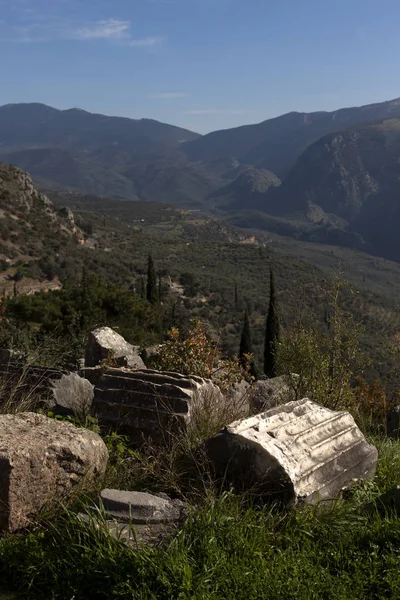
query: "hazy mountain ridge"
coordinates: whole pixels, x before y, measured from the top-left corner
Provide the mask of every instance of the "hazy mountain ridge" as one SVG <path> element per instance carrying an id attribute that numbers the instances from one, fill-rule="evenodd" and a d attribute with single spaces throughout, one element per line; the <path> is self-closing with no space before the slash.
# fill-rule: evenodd
<path id="1" fill-rule="evenodd" d="M 400 117 L 400 98 L 386 102 L 358 107 L 346 108 L 331 112 L 298 113 L 292 112 L 257 124 L 244 126 L 227 130 L 213 132 L 198 139 L 184 144 L 183 148 L 191 160 L 201 161 L 205 163 L 228 157 L 233 157 L 241 163 L 247 164 L 272 171 L 280 178 L 285 177 L 307 147 L 325 135 L 339 131 L 346 128 L 391 117 Z"/>
<path id="2" fill-rule="evenodd" d="M 253 227 L 258 218 L 254 210 L 270 216 L 259 219 L 260 227 L 280 234 L 291 235 L 304 240 L 352 247 L 400 260 L 400 245 L 397 241 L 395 224 L 399 215 L 398 210 L 400 141 L 400 99 L 382 103 L 338 110 L 333 112 L 291 113 L 261 123 L 213 133 L 203 136 L 182 129 L 145 119 L 139 121 L 96 115 L 75 109 L 60 111 L 44 105 L 8 105 L 0 108 L 0 159 L 17 164 L 30 172 L 42 189 L 62 188 L 121 199 L 158 201 L 195 209 L 234 211 L 239 213 L 226 215 L 233 223 Z M 281 186 L 277 174 L 284 174 Z"/>

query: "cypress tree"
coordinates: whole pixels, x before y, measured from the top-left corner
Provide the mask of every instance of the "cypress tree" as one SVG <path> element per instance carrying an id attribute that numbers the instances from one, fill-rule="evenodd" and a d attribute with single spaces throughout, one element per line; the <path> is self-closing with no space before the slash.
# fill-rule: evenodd
<path id="1" fill-rule="evenodd" d="M 152 304 L 156 304 L 158 300 L 157 280 L 154 265 L 153 258 L 149 254 L 148 260 L 147 283 L 147 300 Z"/>
<path id="2" fill-rule="evenodd" d="M 147 298 L 146 297 L 146 282 L 144 276 L 141 276 L 139 282 L 140 280 L 140 297 L 143 299 Z"/>
<path id="3" fill-rule="evenodd" d="M 239 355 L 239 359 L 242 365 L 245 366 L 246 360 L 244 356 L 252 353 L 252 349 L 251 332 L 248 311 L 246 308 L 244 315 L 244 319 L 240 343 Z"/>
<path id="4" fill-rule="evenodd" d="M 273 271 L 270 269 L 270 297 L 269 306 L 266 323 L 265 346 L 264 351 L 264 371 L 267 377 L 271 378 L 277 376 L 277 366 L 276 362 L 277 354 L 277 347 L 279 340 L 280 327 L 278 315 Z"/>

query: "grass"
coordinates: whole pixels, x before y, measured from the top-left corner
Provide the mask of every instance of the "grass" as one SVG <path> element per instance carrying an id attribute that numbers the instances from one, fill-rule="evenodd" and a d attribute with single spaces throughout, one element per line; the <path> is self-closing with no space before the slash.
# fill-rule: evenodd
<path id="1" fill-rule="evenodd" d="M 284 514 L 271 507 L 260 508 L 251 504 L 248 499 L 227 493 L 218 496 L 208 493 L 192 508 L 190 516 L 179 534 L 157 547 L 133 548 L 113 538 L 94 521 L 85 524 L 73 510 L 64 510 L 56 518 L 41 521 L 27 533 L 3 537 L 0 541 L 0 577 L 8 586 L 24 594 L 25 598 L 96 599 L 111 598 L 151 600 L 255 599 L 338 600 L 400 598 L 400 519 L 394 514 L 381 515 L 363 510 L 363 506 L 382 492 L 397 484 L 400 476 L 400 442 L 382 438 L 377 441 L 380 453 L 379 466 L 375 481 L 357 485 L 350 499 L 327 506 L 311 507 L 303 506 Z"/>

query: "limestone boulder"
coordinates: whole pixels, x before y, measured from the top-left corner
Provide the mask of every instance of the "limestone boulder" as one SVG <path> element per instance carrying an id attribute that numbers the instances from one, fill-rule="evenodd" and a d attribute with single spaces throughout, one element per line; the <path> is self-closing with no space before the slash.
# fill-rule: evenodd
<path id="1" fill-rule="evenodd" d="M 302 501 L 313 503 L 323 500 L 336 498 L 343 488 L 350 486 L 354 480 L 373 477 L 377 461 L 377 449 L 368 443 L 349 412 L 329 410 L 307 399 L 303 399 L 278 406 L 256 416 L 233 423 L 207 441 L 205 447 L 216 477 L 239 490 L 255 490 L 264 497 L 288 505 Z"/>
<path id="2" fill-rule="evenodd" d="M 88 489 L 97 484 L 99 477 L 103 476 L 107 465 L 108 451 L 100 436 L 83 428 L 78 428 L 69 423 L 57 421 L 35 413 L 23 413 L 16 415 L 0 415 L 0 530 L 15 531 L 29 524 L 32 517 L 36 515 L 45 504 L 65 496 L 80 484 Z"/>
<path id="3" fill-rule="evenodd" d="M 145 365 L 139 353 L 139 348 L 130 344 L 119 334 L 109 327 L 102 327 L 90 332 L 85 353 L 85 363 L 86 367 L 94 367 L 98 365 L 105 359 L 111 358 L 123 366 L 127 366 L 133 369 L 146 369 Z"/>

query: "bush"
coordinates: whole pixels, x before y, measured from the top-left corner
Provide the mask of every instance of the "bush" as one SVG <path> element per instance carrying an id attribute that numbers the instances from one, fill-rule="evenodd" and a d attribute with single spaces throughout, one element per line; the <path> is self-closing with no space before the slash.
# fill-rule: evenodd
<path id="1" fill-rule="evenodd" d="M 185 375 L 191 375 L 213 379 L 221 387 L 225 389 L 234 383 L 241 380 L 247 373 L 240 365 L 239 360 L 223 360 L 220 347 L 207 332 L 205 327 L 199 319 L 191 320 L 191 327 L 183 337 L 178 328 L 173 328 L 169 333 L 169 338 L 151 358 L 151 366 L 161 370 L 178 372 Z"/>
<path id="2" fill-rule="evenodd" d="M 285 332 L 278 347 L 278 361 L 280 371 L 287 376 L 289 383 L 293 389 L 297 398 L 307 396 L 314 401 L 331 409 L 346 409 L 355 412 L 355 397 L 353 385 L 354 379 L 363 369 L 360 341 L 363 329 L 360 323 L 356 322 L 352 314 L 342 308 L 341 301 L 344 287 L 344 283 L 339 275 L 335 281 L 331 290 L 327 292 L 329 303 L 329 314 L 325 330 L 313 325 L 305 326 L 302 322 L 298 323 L 290 330 Z"/>

